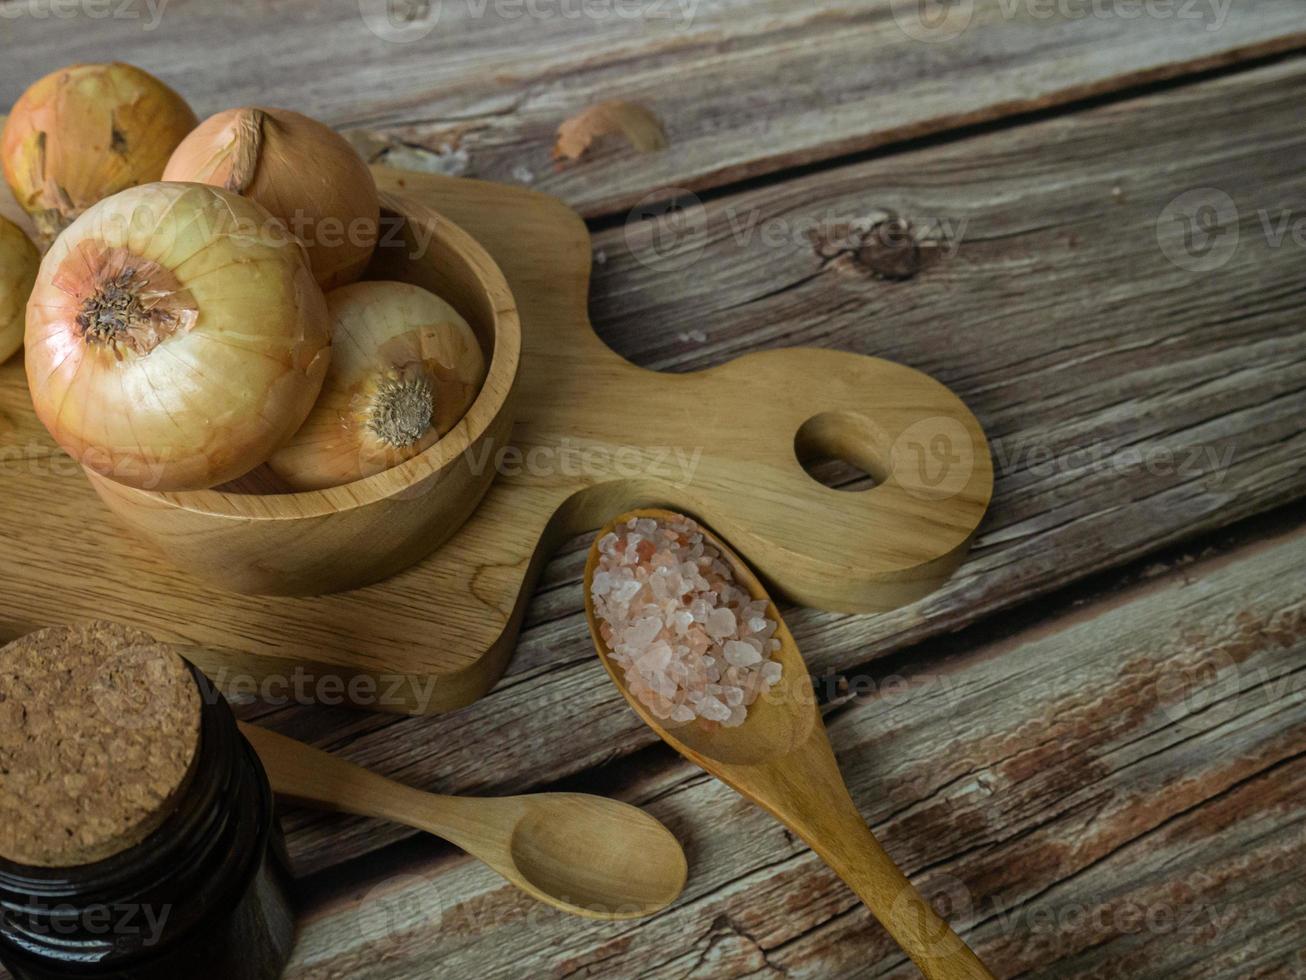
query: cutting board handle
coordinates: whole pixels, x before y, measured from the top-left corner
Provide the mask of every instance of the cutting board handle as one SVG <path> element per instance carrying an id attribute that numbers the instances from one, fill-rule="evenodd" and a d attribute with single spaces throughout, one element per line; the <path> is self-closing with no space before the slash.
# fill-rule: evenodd
<path id="1" fill-rule="evenodd" d="M 611 371 L 590 372 L 591 389 L 577 392 L 571 432 L 590 446 L 628 454 L 626 472 L 587 471 L 590 482 L 571 509 L 570 530 L 584 531 L 629 508 L 660 505 L 693 514 L 717 530 L 781 593 L 794 601 L 842 612 L 884 611 L 921 597 L 940 585 L 960 562 L 990 500 L 993 478 L 990 453 L 980 424 L 953 391 L 919 371 L 881 359 L 824 349 L 792 348 L 750 354 L 702 372 L 674 375 L 639 370 L 611 354 Z M 825 458 L 842 459 L 872 476 L 874 487 L 850 492 L 826 486 L 809 474 L 803 464 Z M 593 367 L 594 352 L 582 353 Z"/>

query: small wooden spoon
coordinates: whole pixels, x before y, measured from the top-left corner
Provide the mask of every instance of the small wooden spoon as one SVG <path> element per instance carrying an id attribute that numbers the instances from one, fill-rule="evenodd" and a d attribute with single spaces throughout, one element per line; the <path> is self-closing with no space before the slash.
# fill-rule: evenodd
<path id="1" fill-rule="evenodd" d="M 275 793 L 296 802 L 396 822 L 437 835 L 483 861 L 519 889 L 563 911 L 594 919 L 623 920 L 646 916 L 667 907 L 681 894 L 687 877 L 687 862 L 680 844 L 662 824 L 636 807 L 602 797 L 572 793 L 547 793 L 498 798 L 446 797 L 410 788 L 297 741 L 262 728 L 241 723 L 241 730 L 260 756 Z"/>
<path id="2" fill-rule="evenodd" d="M 993 979 L 984 965 L 917 891 L 877 841 L 851 800 L 826 734 L 806 664 L 784 622 L 759 580 L 734 552 L 703 527 L 704 539 L 719 549 L 734 572 L 736 584 L 757 599 L 769 602 L 768 614 L 777 624 L 781 648 L 774 656 L 784 667 L 780 682 L 750 707 L 746 722 L 734 729 L 708 725 L 698 720 L 685 724 L 663 723 L 628 692 L 623 668 L 611 661 L 594 612 L 591 585 L 599 560 L 598 540 L 634 516 L 667 521 L 680 516 L 660 509 L 638 509 L 618 517 L 599 533 L 589 553 L 584 582 L 588 622 L 599 656 L 615 683 L 639 716 L 678 752 L 771 813 L 806 842 L 846 882 L 929 980 Z"/>

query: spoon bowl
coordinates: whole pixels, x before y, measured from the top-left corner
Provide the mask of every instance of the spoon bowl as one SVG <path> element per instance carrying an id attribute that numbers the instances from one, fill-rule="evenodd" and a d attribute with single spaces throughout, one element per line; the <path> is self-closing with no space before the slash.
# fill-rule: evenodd
<path id="1" fill-rule="evenodd" d="M 662 825 L 636 808 L 607 799 L 579 794 L 540 794 L 529 798 L 533 803 L 516 824 L 509 843 L 513 865 L 537 897 L 580 915 L 611 919 L 635 918 L 648 915 L 670 905 L 684 888 L 688 869 L 682 848 Z"/>
<path id="2" fill-rule="evenodd" d="M 629 693 L 622 666 L 612 661 L 597 620 L 591 587 L 600 558 L 599 540 L 634 517 L 668 521 L 682 516 L 663 509 L 645 508 L 623 514 L 601 530 L 589 552 L 584 581 L 587 618 L 598 655 L 623 696 L 649 727 L 681 754 L 765 809 L 802 838 L 853 890 L 929 980 L 993 980 L 988 970 L 912 885 L 870 831 L 848 793 L 829 742 L 805 662 L 789 630 L 761 582 L 738 556 L 708 529 L 700 525 L 705 542 L 717 548 L 732 571 L 736 585 L 767 604 L 767 615 L 776 623 L 780 649 L 771 657 L 783 665 L 780 681 L 752 704 L 742 725 L 730 728 L 699 720 L 668 726 Z"/>
<path id="3" fill-rule="evenodd" d="M 779 681 L 750 707 L 745 722 L 734 728 L 700 722 L 675 723 L 657 718 L 644 704 L 630 694 L 622 666 L 610 660 L 610 653 L 601 637 L 590 590 L 600 557 L 597 541 L 631 518 L 650 518 L 665 522 L 681 516 L 663 509 L 645 508 L 628 512 L 604 527 L 589 553 L 584 576 L 587 620 L 601 661 L 617 687 L 642 719 L 682 754 L 687 750 L 700 757 L 737 765 L 752 765 L 786 756 L 806 742 L 819 719 L 819 710 L 805 663 L 795 641 L 759 579 L 732 550 L 700 526 L 706 539 L 719 550 L 734 573 L 735 583 L 754 599 L 768 602 L 767 616 L 778 625 L 775 635 L 782 647 L 771 657 L 782 664 L 783 672 Z"/>

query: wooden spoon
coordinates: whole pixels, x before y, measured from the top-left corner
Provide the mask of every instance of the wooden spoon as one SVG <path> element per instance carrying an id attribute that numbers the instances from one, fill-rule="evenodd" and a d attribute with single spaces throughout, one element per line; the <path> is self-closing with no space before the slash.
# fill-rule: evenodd
<path id="1" fill-rule="evenodd" d="M 498 798 L 445 797 L 410 788 L 297 741 L 262 728 L 241 723 L 241 730 L 260 756 L 275 793 L 296 802 L 396 822 L 437 835 L 478 858 L 523 891 L 559 909 L 592 919 L 623 920 L 646 916 L 669 906 L 682 892 L 688 872 L 682 847 L 662 824 L 636 807 L 602 797 L 572 793 L 547 793 Z"/>
<path id="2" fill-rule="evenodd" d="M 757 599 L 766 601 L 782 647 L 774 656 L 784 667 L 780 682 L 750 707 L 746 721 L 735 729 L 710 725 L 698 720 L 686 724 L 664 723 L 628 692 L 623 668 L 610 660 L 594 613 L 591 585 L 599 560 L 598 540 L 634 516 L 668 521 L 680 516 L 660 509 L 639 509 L 618 517 L 599 533 L 589 554 L 584 581 L 588 622 L 599 656 L 618 688 L 641 718 L 677 751 L 772 814 L 806 842 L 847 883 L 928 979 L 993 978 L 984 965 L 917 891 L 884 850 L 858 812 L 843 781 L 825 731 L 806 664 L 784 622 L 759 580 L 734 552 L 703 527 L 704 540 L 718 548 L 734 572 L 736 584 Z"/>

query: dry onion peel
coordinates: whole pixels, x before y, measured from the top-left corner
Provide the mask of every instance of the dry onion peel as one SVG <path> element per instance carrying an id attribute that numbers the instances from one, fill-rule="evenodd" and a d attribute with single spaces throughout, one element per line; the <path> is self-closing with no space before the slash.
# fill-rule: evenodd
<path id="1" fill-rule="evenodd" d="M 301 245 L 259 205 L 233 194 L 201 185 L 155 183 L 121 193 L 91 208 L 59 237 L 43 261 L 27 311 L 26 369 L 36 413 L 58 443 L 84 466 L 133 487 L 164 491 L 204 489 L 232 480 L 258 466 L 294 433 L 308 414 L 324 380 L 331 350 L 325 299 L 312 278 Z"/>
<path id="2" fill-rule="evenodd" d="M 0 217 L 0 365 L 8 360 L 23 344 L 25 308 L 35 282 L 40 261 L 40 256 L 35 246 L 15 224 Z"/>
<path id="3" fill-rule="evenodd" d="M 0 137 L 0 151 L 5 177 L 19 204 L 32 216 L 40 244 L 46 248 L 69 223 L 97 201 L 131 187 L 159 180 L 174 149 L 197 124 L 198 119 L 181 96 L 147 72 L 128 64 L 78 64 L 52 73 L 31 86 L 15 104 Z"/>
<path id="4" fill-rule="evenodd" d="M 568 119 L 559 127 L 553 154 L 556 160 L 577 160 L 586 153 L 597 138 L 606 135 L 622 135 L 637 152 L 645 153 L 666 148 L 667 141 L 663 125 L 651 111 L 640 105 L 620 100 L 610 100 L 590 107 Z"/>
<path id="5" fill-rule="evenodd" d="M 268 463 L 274 474 L 297 491 L 343 485 L 390 468 L 427 450 L 462 419 L 482 385 L 486 373 L 485 358 L 470 326 L 449 304 L 420 287 L 398 282 L 362 282 L 334 291 L 326 296 L 333 326 L 333 360 L 318 403 L 302 429 Z"/>
<path id="6" fill-rule="evenodd" d="M 300 114 L 280 109 L 241 108 L 217 114 L 204 122 L 180 144 L 165 169 L 164 180 L 199 182 L 225 188 L 258 201 L 305 242 L 314 275 L 323 289 L 328 290 L 353 282 L 363 273 L 376 244 L 379 225 L 379 199 L 371 171 L 347 140 L 326 126 Z"/>

